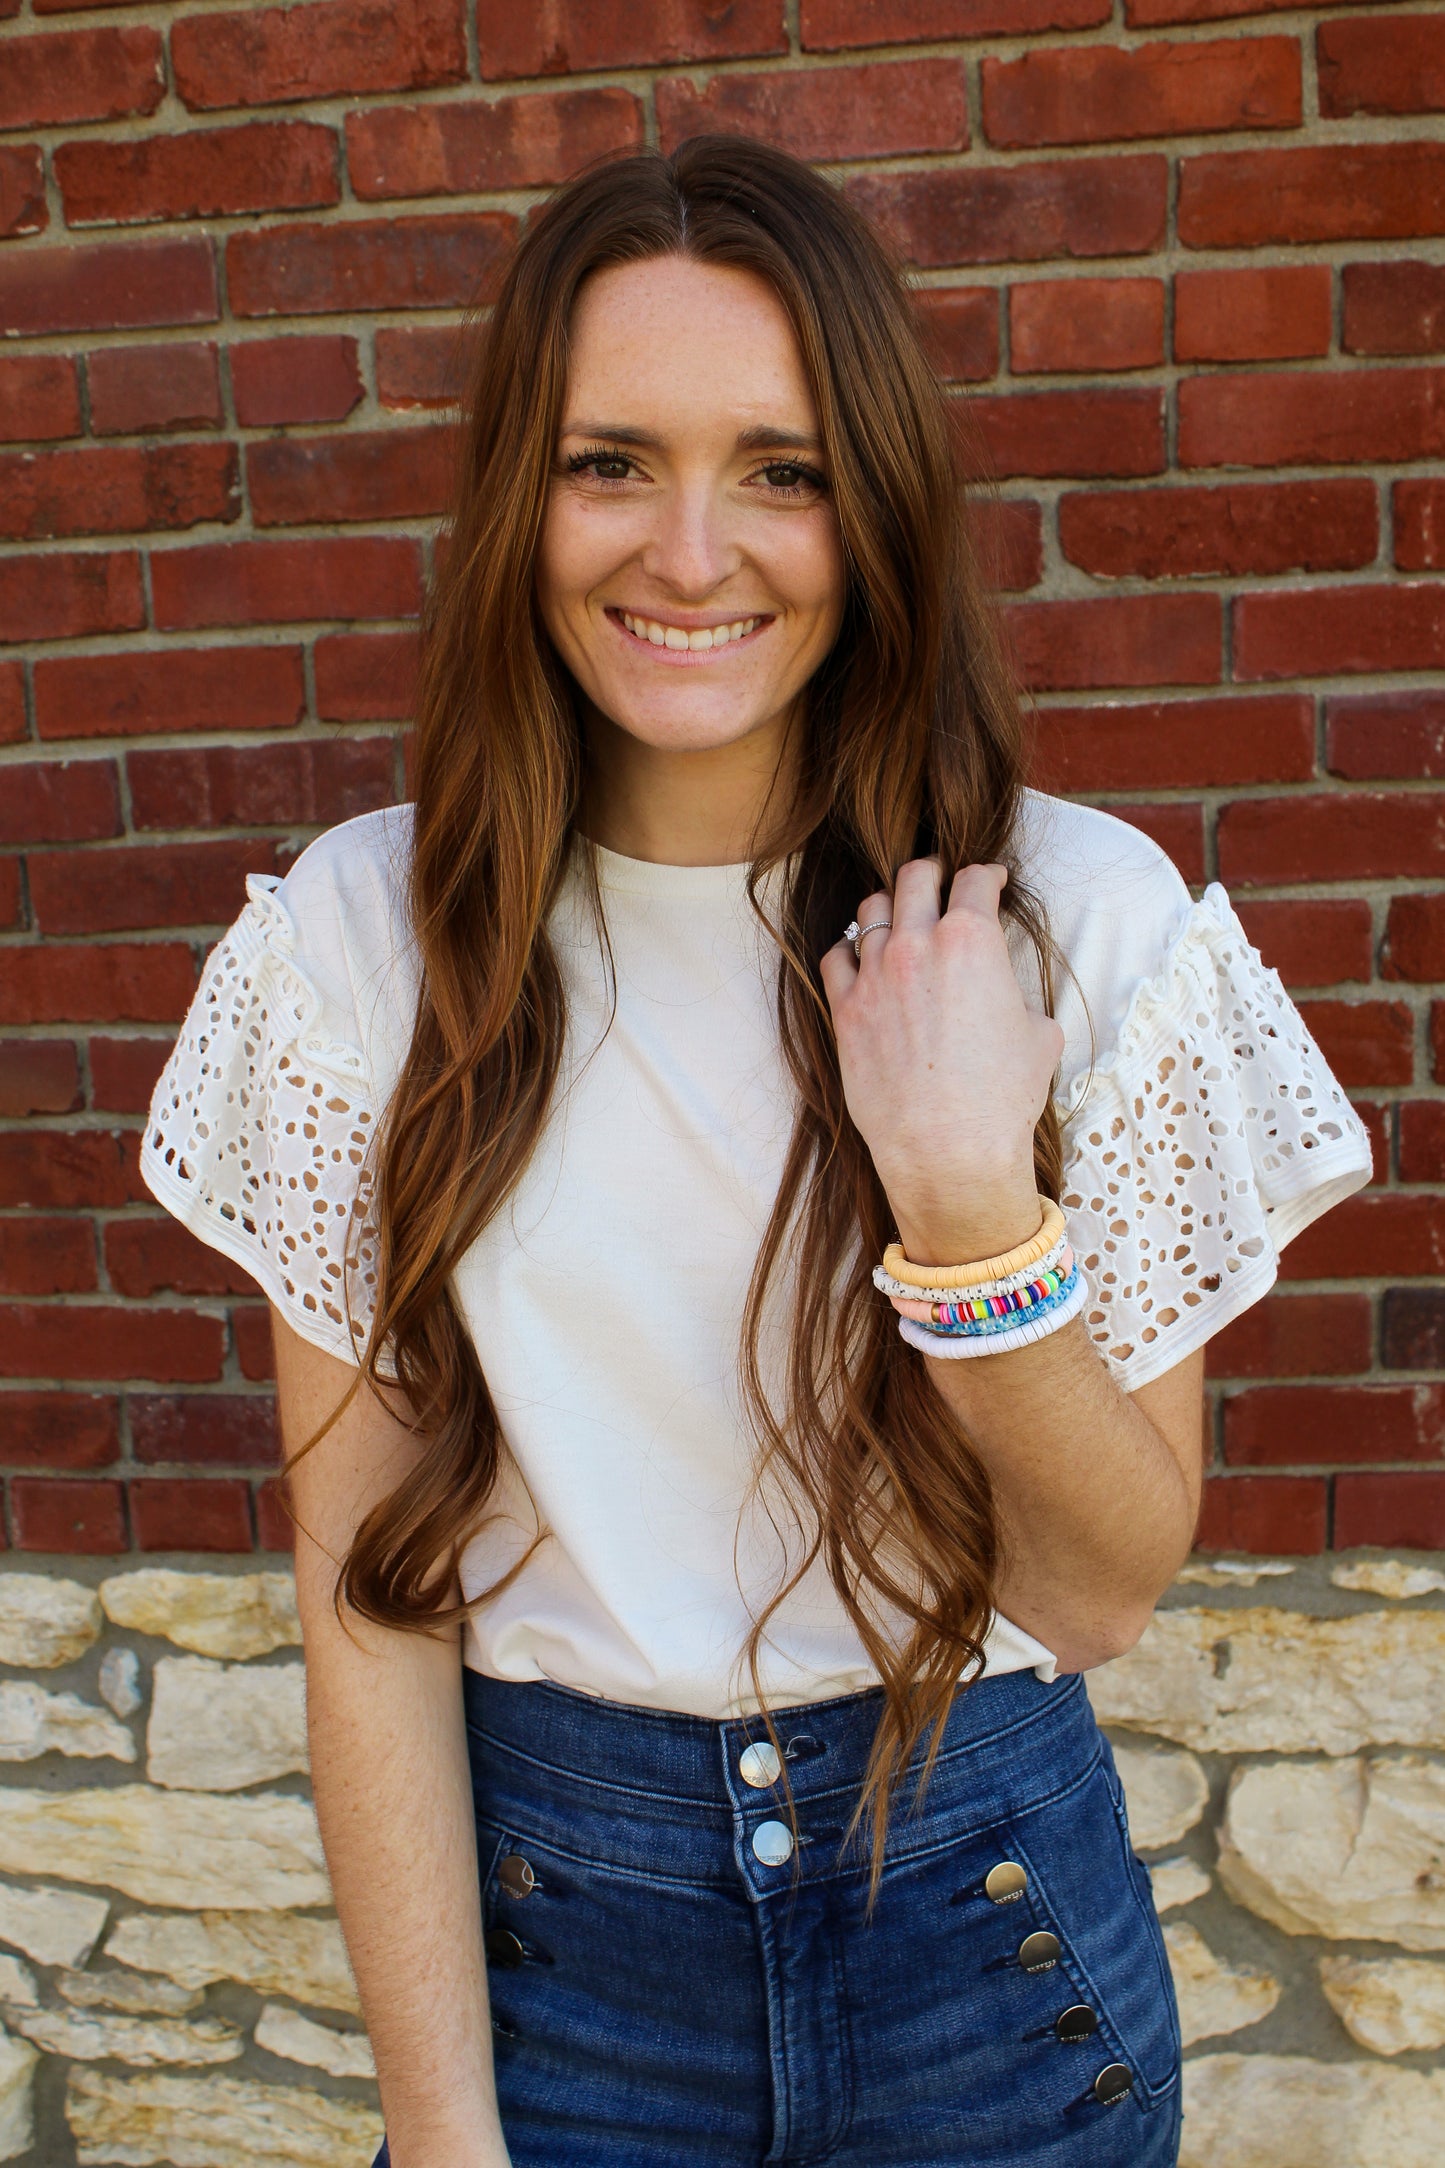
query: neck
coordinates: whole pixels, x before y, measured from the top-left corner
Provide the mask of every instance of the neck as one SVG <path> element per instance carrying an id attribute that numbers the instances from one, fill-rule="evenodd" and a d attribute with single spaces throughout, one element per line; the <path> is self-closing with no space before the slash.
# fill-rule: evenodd
<path id="1" fill-rule="evenodd" d="M 644 743 L 590 707 L 583 721 L 588 764 L 581 811 L 581 828 L 598 844 L 631 858 L 674 865 L 738 864 L 754 857 L 765 834 L 770 809 L 786 801 L 786 784 L 793 771 L 786 716 L 729 745 L 683 750 L 657 747 Z"/>

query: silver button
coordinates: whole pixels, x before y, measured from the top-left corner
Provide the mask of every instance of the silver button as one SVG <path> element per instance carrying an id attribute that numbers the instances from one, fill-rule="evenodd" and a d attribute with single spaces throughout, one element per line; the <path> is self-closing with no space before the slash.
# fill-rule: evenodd
<path id="1" fill-rule="evenodd" d="M 1027 1886 L 1027 1873 L 1017 1862 L 1005 1861 L 994 1866 L 985 1878 L 984 1889 L 988 1898 L 996 1904 L 1004 1904 L 1016 1901 L 1022 1897 Z"/>
<path id="2" fill-rule="evenodd" d="M 794 1849 L 793 1837 L 787 1825 L 779 1821 L 769 1820 L 760 1824 L 754 1832 L 752 1839 L 752 1848 L 757 1859 L 765 1865 L 778 1866 L 787 1862 Z"/>
<path id="3" fill-rule="evenodd" d="M 738 1767 L 742 1780 L 752 1788 L 767 1788 L 776 1783 L 781 1775 L 781 1764 L 777 1751 L 770 1741 L 747 1746 L 740 1755 Z"/>

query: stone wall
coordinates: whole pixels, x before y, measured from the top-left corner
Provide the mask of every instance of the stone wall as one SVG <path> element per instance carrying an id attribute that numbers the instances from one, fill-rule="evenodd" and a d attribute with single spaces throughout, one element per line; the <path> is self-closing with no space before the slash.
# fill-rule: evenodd
<path id="1" fill-rule="evenodd" d="M 201 2168 L 366 2168 L 382 2131 L 376 2085 L 307 1792 L 302 1666 L 290 1568 L 281 1561 L 247 1570 L 25 1559 L 0 1566 L 0 1760 L 12 1765 L 0 1793 L 0 2159 L 40 2168 L 107 2162 Z M 1119 1757 L 1137 1847 L 1149 1859 L 1179 1991 L 1188 2057 L 1183 2168 L 1435 2168 L 1445 2113 L 1445 1561 L 1358 1553 L 1314 1561 L 1202 1559 L 1186 1569 L 1138 1650 L 1090 1682 Z"/>

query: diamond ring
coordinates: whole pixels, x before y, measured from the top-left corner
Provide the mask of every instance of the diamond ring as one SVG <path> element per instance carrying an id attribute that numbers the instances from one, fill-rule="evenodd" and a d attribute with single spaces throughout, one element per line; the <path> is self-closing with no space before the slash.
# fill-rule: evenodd
<path id="1" fill-rule="evenodd" d="M 852 945 L 856 961 L 861 961 L 861 940 L 868 933 L 875 930 L 889 930 L 893 921 L 886 919 L 871 922 L 862 926 L 854 919 L 845 930 L 843 938 Z"/>

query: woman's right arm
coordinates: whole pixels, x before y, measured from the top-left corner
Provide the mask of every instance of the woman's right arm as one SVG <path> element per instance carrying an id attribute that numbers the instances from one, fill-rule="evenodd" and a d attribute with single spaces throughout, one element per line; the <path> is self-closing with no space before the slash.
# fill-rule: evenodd
<path id="1" fill-rule="evenodd" d="M 377 2070 L 393 2168 L 508 2168 L 495 2097 L 473 1813 L 462 1704 L 460 1629 L 430 1635 L 380 1628 L 346 1610 L 346 1631 L 335 1616 L 333 1591 L 354 1530 L 370 1507 L 393 1488 L 416 1450 L 395 1391 L 387 1408 L 363 1387 L 342 1416 L 289 1476 L 296 1519 L 296 1584 L 306 1663 L 308 1725 L 313 1793 L 337 1911 L 352 1962 Z M 355 1371 L 297 1335 L 272 1305 L 280 1420 L 287 1461 L 341 1400 Z"/>

